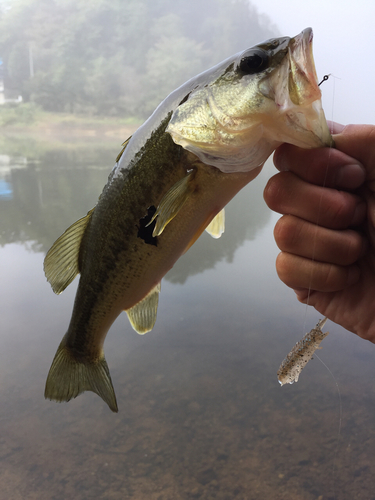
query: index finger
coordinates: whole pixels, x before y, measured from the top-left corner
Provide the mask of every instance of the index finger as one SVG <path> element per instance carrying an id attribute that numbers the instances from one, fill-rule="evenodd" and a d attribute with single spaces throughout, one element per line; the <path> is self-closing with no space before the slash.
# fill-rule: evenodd
<path id="1" fill-rule="evenodd" d="M 313 184 L 342 189 L 356 189 L 365 181 L 366 175 L 366 171 L 363 165 L 359 161 L 336 149 L 332 148 L 304 149 L 288 144 L 283 144 L 276 149 L 274 156 L 274 163 L 277 169 L 281 171 L 290 171 L 294 173 L 299 177 Z"/>

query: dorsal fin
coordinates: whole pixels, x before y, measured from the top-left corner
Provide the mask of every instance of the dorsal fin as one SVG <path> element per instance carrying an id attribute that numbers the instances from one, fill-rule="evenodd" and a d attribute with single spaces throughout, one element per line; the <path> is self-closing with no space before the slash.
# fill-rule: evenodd
<path id="1" fill-rule="evenodd" d="M 212 220 L 210 224 L 206 227 L 206 231 L 214 238 L 216 239 L 220 238 L 223 233 L 224 233 L 225 227 L 225 209 L 222 209 Z"/>
<path id="2" fill-rule="evenodd" d="M 55 242 L 46 255 L 44 262 L 44 270 L 47 280 L 51 285 L 53 290 L 56 294 L 60 294 L 74 279 L 79 272 L 78 260 L 79 250 L 83 234 L 94 210 L 93 208 L 86 216 L 80 219 L 70 226 Z"/>
<path id="3" fill-rule="evenodd" d="M 163 231 L 166 226 L 178 213 L 189 196 L 192 192 L 194 188 L 191 182 L 193 178 L 193 170 L 190 173 L 181 179 L 171 187 L 162 199 L 153 217 L 148 225 L 150 225 L 156 218 L 156 224 L 153 233 L 153 237 L 159 236 Z"/>
<path id="4" fill-rule="evenodd" d="M 156 320 L 159 296 L 161 285 L 160 283 L 148 293 L 148 295 L 134 306 L 126 311 L 131 325 L 136 332 L 140 334 L 144 334 L 152 330 Z"/>

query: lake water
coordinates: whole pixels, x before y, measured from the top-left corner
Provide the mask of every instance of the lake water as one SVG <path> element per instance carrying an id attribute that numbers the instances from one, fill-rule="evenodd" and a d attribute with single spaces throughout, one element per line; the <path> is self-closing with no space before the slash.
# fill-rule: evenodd
<path id="1" fill-rule="evenodd" d="M 43 256 L 57 237 L 73 222 L 94 206 L 119 150 L 119 144 L 93 140 L 58 143 L 13 137 L 0 140 L 0 264 L 1 268 L 0 429 L 0 499 L 74 500 L 99 499 L 172 500 L 204 499 L 233 500 L 374 500 L 375 400 L 375 347 L 328 321 L 326 327 L 330 332 L 319 355 L 330 371 L 316 357 L 306 366 L 297 384 L 280 387 L 275 373 L 291 346 L 322 317 L 317 312 L 298 303 L 293 293 L 277 279 L 274 262 L 278 252 L 271 235 L 278 216 L 269 211 L 262 199 L 263 187 L 273 171 L 272 164 L 228 206 L 225 234 L 217 241 L 204 234 L 163 280 L 157 324 L 151 333 L 140 337 L 132 330 L 125 314 L 119 317 L 107 336 L 105 351 L 118 401 L 119 413 L 114 415 L 97 395 L 87 392 L 70 402 L 59 404 L 43 399 L 44 384 L 52 359 L 69 322 L 77 281 L 60 296 L 54 295 L 43 274 Z"/>

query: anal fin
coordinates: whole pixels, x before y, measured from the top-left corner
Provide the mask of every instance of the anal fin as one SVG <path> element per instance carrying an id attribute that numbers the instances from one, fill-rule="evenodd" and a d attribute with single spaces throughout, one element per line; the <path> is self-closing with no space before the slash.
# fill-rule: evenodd
<path id="1" fill-rule="evenodd" d="M 212 220 L 208 226 L 207 225 L 206 230 L 213 238 L 217 239 L 221 237 L 225 230 L 225 209 L 222 209 Z"/>
<path id="2" fill-rule="evenodd" d="M 159 296 L 161 287 L 160 282 L 143 299 L 134 306 L 126 311 L 127 314 L 132 327 L 137 333 L 142 335 L 152 330 L 156 321 Z"/>

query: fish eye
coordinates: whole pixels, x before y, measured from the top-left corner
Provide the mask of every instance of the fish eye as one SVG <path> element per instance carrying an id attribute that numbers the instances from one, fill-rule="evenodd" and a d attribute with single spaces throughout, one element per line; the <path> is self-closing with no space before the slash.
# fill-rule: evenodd
<path id="1" fill-rule="evenodd" d="M 238 67 L 242 74 L 255 74 L 263 70 L 268 67 L 268 57 L 266 53 L 262 50 L 257 49 L 250 52 L 242 57 L 239 63 Z"/>

